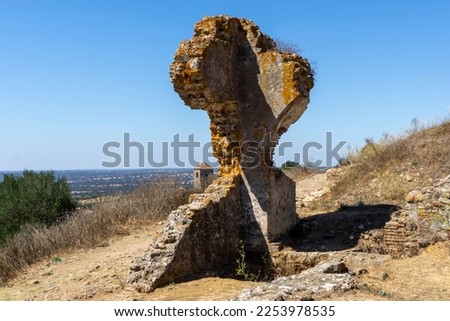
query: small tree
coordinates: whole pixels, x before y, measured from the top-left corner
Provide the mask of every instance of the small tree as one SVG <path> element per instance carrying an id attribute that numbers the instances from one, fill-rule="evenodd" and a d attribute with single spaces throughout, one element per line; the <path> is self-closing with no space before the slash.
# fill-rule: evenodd
<path id="1" fill-rule="evenodd" d="M 24 223 L 50 225 L 61 220 L 69 213 L 76 209 L 77 203 L 71 196 L 69 186 L 65 178 L 56 178 L 53 172 L 42 172 L 36 173 L 32 171 L 24 171 L 21 176 L 6 174 L 3 181 L 0 184 L 0 244 L 4 242 L 10 236 L 18 232 Z"/>
<path id="2" fill-rule="evenodd" d="M 288 160 L 289 161 L 287 161 L 281 165 L 281 168 L 284 169 L 299 168 L 300 166 L 301 165 L 297 162 Z"/>

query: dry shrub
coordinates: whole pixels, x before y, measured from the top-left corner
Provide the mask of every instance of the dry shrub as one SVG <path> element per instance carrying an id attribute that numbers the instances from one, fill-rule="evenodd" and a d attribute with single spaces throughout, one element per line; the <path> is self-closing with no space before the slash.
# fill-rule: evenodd
<path id="1" fill-rule="evenodd" d="M 377 179 L 377 185 L 383 186 L 382 191 L 384 197 L 390 200 L 402 199 L 406 191 L 399 176 L 395 171 L 395 167 L 406 159 L 411 157 L 411 150 L 407 140 L 403 138 L 394 139 L 390 138 L 389 140 L 383 141 L 377 143 L 372 140 L 366 140 L 366 145 L 356 154 L 348 158 L 350 165 L 344 175 L 340 178 L 332 189 L 332 194 L 338 196 L 354 192 L 356 190 L 365 197 L 369 197 L 373 192 L 370 188 L 370 184 L 373 179 Z"/>
<path id="2" fill-rule="evenodd" d="M 418 167 L 425 167 L 430 169 L 430 171 L 434 171 L 445 174 L 443 171 L 449 171 L 448 167 L 450 160 L 450 121 L 447 120 L 442 123 L 412 134 L 411 136 L 416 143 L 414 147 L 416 156 L 415 162 Z"/>
<path id="3" fill-rule="evenodd" d="M 166 179 L 166 180 L 157 182 L 157 183 L 144 184 L 135 191 L 128 197 L 127 202 L 130 207 L 131 217 L 134 220 L 142 220 L 146 221 L 151 220 L 158 220 L 165 219 L 171 211 L 188 202 L 189 196 L 195 190 L 188 190 L 180 187 L 179 183 L 174 179 Z"/>
<path id="4" fill-rule="evenodd" d="M 366 139 L 366 145 L 362 148 L 360 152 L 355 155 L 351 158 L 351 163 L 357 165 L 356 167 L 360 175 L 367 174 L 371 172 L 376 173 L 383 173 L 387 167 L 391 166 L 392 164 L 402 162 L 407 158 L 411 158 L 411 154 L 412 150 L 410 145 L 410 141 L 402 137 L 396 137 L 385 135 L 378 143 L 371 139 Z"/>
<path id="5" fill-rule="evenodd" d="M 403 200 L 404 196 L 410 191 L 410 187 L 408 183 L 403 180 L 399 175 L 388 172 L 380 177 L 378 183 L 380 187 L 380 190 L 385 199 L 391 201 L 398 201 Z"/>
<path id="6" fill-rule="evenodd" d="M 191 191 L 180 188 L 174 178 L 166 180 L 144 184 L 132 193 L 126 195 L 109 197 L 96 204 L 90 209 L 82 209 L 73 214 L 60 223 L 49 227 L 26 225 L 0 249 L 0 283 L 4 283 L 25 267 L 39 260 L 67 250 L 94 247 L 112 236 L 124 233 L 127 227 L 137 227 L 144 223 L 150 224 L 166 217 L 170 212 L 188 201 Z"/>
<path id="7" fill-rule="evenodd" d="M 375 178 L 381 190 L 382 198 L 386 200 L 402 201 L 404 196 L 410 189 L 419 187 L 429 179 L 449 174 L 450 168 L 450 123 L 447 119 L 439 123 L 426 128 L 418 126 L 417 122 L 413 122 L 413 128 L 407 131 L 404 135 L 396 136 L 386 135 L 378 141 L 371 139 L 366 139 L 366 145 L 358 152 L 352 154 L 342 163 L 344 172 L 331 191 L 334 198 L 338 198 L 356 192 L 363 193 L 369 196 L 374 194 L 374 190 L 379 190 L 372 182 Z M 400 174 L 411 174 L 415 178 L 413 182 L 408 183 L 401 178 Z"/>
<path id="8" fill-rule="evenodd" d="M 302 50 L 302 48 L 297 44 L 296 43 L 278 39 L 275 40 L 277 50 L 281 51 L 280 52 L 296 54 L 300 54 Z"/>

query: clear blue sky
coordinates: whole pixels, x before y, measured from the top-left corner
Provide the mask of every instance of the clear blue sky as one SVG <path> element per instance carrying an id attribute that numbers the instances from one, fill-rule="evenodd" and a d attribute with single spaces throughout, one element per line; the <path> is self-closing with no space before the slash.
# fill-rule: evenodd
<path id="1" fill-rule="evenodd" d="M 60 1 L 30 1 L 2 0 L 0 4 L 0 170 L 45 169 L 81 169 L 100 168 L 102 161 L 111 161 L 101 151 L 107 141 L 123 142 L 123 133 L 128 132 L 133 140 L 143 143 L 154 141 L 158 161 L 162 141 L 171 141 L 178 132 L 183 140 L 192 132 L 201 143 L 209 142 L 209 122 L 204 111 L 191 111 L 174 92 L 168 76 L 168 69 L 179 42 L 192 36 L 194 23 L 207 15 L 227 14 L 251 19 L 269 36 L 300 44 L 303 55 L 317 64 L 316 84 L 311 94 L 311 103 L 303 116 L 283 137 L 282 141 L 292 141 L 294 145 L 290 152 L 301 152 L 303 145 L 310 140 L 324 143 L 326 131 L 333 132 L 334 141 L 345 140 L 353 146 L 362 146 L 365 137 L 380 137 L 384 132 L 397 133 L 407 128 L 414 117 L 425 122 L 448 115 L 450 104 L 450 1 L 263 1 L 213 0 L 183 1 L 114 1 L 110 0 Z M 278 163 L 291 158 L 289 154 L 283 158 L 277 158 Z M 313 159 L 323 158 L 323 153 L 317 152 Z"/>

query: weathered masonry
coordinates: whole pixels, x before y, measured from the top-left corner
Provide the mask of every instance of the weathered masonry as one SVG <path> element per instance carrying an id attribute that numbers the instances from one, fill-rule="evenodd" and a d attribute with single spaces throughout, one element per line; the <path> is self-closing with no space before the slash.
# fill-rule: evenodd
<path id="1" fill-rule="evenodd" d="M 246 250 L 268 252 L 268 243 L 286 234 L 296 223 L 294 183 L 278 169 L 273 167 L 273 151 L 280 137 L 304 112 L 309 102 L 309 93 L 313 86 L 312 72 L 308 61 L 297 54 L 278 51 L 275 42 L 267 36 L 251 21 L 227 16 L 205 17 L 196 24 L 193 38 L 180 44 L 170 68 L 170 76 L 176 91 L 189 108 L 205 110 L 209 117 L 214 155 L 220 163 L 219 176 L 203 193 L 193 195 L 189 203 L 180 207 L 170 214 L 160 239 L 150 246 L 149 250 L 133 261 L 128 281 L 141 291 L 149 291 L 191 274 L 220 267 L 236 258 L 240 241 L 245 241 Z"/>

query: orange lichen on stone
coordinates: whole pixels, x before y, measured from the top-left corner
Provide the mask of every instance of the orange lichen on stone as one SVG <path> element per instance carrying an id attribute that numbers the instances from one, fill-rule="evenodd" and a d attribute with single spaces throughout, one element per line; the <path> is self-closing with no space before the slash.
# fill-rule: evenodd
<path id="1" fill-rule="evenodd" d="M 289 105 L 295 98 L 299 96 L 297 89 L 298 84 L 294 77 L 295 73 L 296 63 L 290 61 L 283 63 L 282 68 L 281 74 L 282 84 L 282 94 L 283 100 L 285 105 Z"/>

